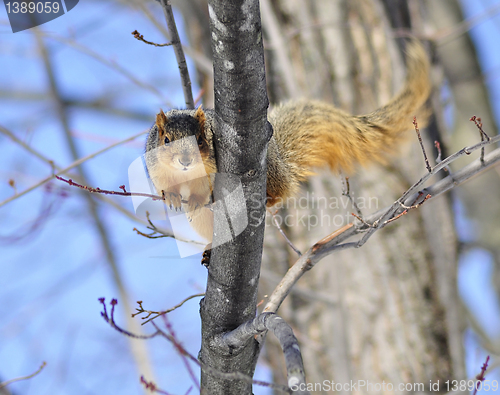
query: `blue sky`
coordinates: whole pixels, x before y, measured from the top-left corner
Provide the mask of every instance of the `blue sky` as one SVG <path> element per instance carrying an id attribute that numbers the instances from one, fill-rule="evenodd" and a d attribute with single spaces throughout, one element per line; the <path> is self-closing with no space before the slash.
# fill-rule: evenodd
<path id="1" fill-rule="evenodd" d="M 78 191 L 59 182 L 50 182 L 50 191 L 44 186 L 0 208 L 0 381 L 34 372 L 43 360 L 49 363 L 44 371 L 34 379 L 12 384 L 9 388 L 13 393 L 34 394 L 101 394 L 106 393 L 137 394 L 141 388 L 125 338 L 107 326 L 100 316 L 99 296 L 110 300 L 118 294 L 83 198 Z M 137 42 L 130 33 L 136 29 L 149 40 L 162 43 L 166 40 L 141 12 L 121 4 L 82 0 L 71 12 L 40 27 L 51 56 L 62 93 L 70 99 L 90 101 L 105 96 L 113 106 L 138 114 L 135 118 L 125 118 L 80 107 L 70 109 L 71 130 L 84 157 L 112 143 L 146 130 L 151 126 L 158 108 L 182 107 L 184 103 L 174 55 L 170 49 L 160 49 Z M 46 95 L 48 83 L 31 30 L 12 34 L 4 8 L 0 6 L 0 93 L 11 92 L 0 97 L 0 123 L 25 142 L 63 167 L 72 162 L 52 103 Z M 146 308 L 160 310 L 176 304 L 187 296 L 204 291 L 207 271 L 199 264 L 199 255 L 184 259 L 160 258 L 177 252 L 173 240 L 151 240 L 137 236 L 132 230 L 138 224 L 114 210 L 100 208 L 119 262 L 122 276 L 131 296 L 130 303 L 142 299 Z M 459 279 L 460 292 L 467 304 L 474 308 L 486 331 L 498 338 L 500 323 L 497 294 L 490 292 L 492 261 L 486 252 L 477 249 L 461 257 Z M 16 191 L 21 191 L 52 173 L 49 166 L 0 134 L 0 202 L 15 193 L 7 182 L 14 179 Z M 143 137 L 111 150 L 84 164 L 92 185 L 115 190 L 127 181 L 128 166 L 143 153 Z M 496 50 L 500 36 L 500 19 L 498 15 L 471 30 L 485 74 L 500 125 L 500 51 Z M 160 338 L 147 343 L 155 369 L 157 384 L 172 393 L 183 394 L 189 387 L 190 379 L 173 347 Z M 193 299 L 169 316 L 180 340 L 193 355 L 197 355 L 200 346 L 199 299 Z M 468 332 L 465 340 L 468 352 L 467 364 L 470 373 L 476 372 L 485 357 L 472 333 Z M 467 15 L 474 15 L 499 1 L 462 0 Z M 147 4 L 162 25 L 164 21 L 158 4 L 151 2 Z M 134 208 L 128 198 L 116 198 L 115 202 L 130 211 Z M 269 379 L 265 369 L 259 369 L 259 379 Z M 112 65 L 118 65 L 128 73 L 116 73 Z M 118 308 L 117 321 L 124 323 L 122 311 Z M 132 80 L 126 75 L 133 75 L 142 84 Z M 267 392 L 256 388 L 256 394 Z M 179 17 L 179 31 L 183 28 Z M 194 97 L 199 89 L 194 86 Z"/>

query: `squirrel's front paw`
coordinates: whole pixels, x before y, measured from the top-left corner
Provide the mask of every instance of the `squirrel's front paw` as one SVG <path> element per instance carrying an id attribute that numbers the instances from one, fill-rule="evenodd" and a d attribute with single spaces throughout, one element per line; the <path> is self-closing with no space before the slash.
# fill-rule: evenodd
<path id="1" fill-rule="evenodd" d="M 204 266 L 208 269 L 209 267 L 211 255 L 212 242 L 211 244 L 208 244 L 203 252 L 202 257 L 201 264 Z"/>
<path id="2" fill-rule="evenodd" d="M 164 198 L 165 203 L 171 210 L 180 211 L 182 207 L 182 202 L 181 195 L 174 192 L 164 192 Z"/>
<path id="3" fill-rule="evenodd" d="M 198 216 L 201 212 L 201 211 L 204 207 L 204 203 L 202 200 L 195 197 L 191 197 L 188 202 L 188 209 L 186 213 L 187 217 L 190 223 L 196 216 Z"/>

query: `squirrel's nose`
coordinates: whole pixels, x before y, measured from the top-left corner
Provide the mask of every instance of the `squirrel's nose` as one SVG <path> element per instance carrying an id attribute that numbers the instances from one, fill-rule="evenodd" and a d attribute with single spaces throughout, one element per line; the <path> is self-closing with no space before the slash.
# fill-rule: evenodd
<path id="1" fill-rule="evenodd" d="M 187 167 L 193 162 L 193 158 L 182 158 L 184 159 L 179 159 L 179 162 L 182 166 Z"/>

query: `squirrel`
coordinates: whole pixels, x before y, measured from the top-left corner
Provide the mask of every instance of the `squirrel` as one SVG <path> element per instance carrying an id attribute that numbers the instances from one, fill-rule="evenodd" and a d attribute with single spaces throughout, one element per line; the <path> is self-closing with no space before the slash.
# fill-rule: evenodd
<path id="1" fill-rule="evenodd" d="M 312 169 L 327 166 L 332 170 L 350 172 L 356 164 L 365 165 L 371 162 L 384 162 L 384 154 L 393 152 L 404 131 L 409 130 L 415 112 L 425 103 L 430 93 L 429 64 L 425 51 L 419 42 L 411 41 L 407 50 L 407 76 L 402 90 L 384 106 L 366 115 L 352 115 L 327 103 L 314 100 L 302 100 L 289 102 L 273 108 L 268 117 L 274 131 L 269 143 L 267 157 L 267 207 L 271 206 L 297 193 L 301 182 L 314 173 Z M 146 149 L 146 166 L 151 179 L 158 193 L 163 194 L 167 205 L 176 210 L 180 210 L 183 202 L 187 202 L 187 215 L 192 227 L 205 239 L 211 243 L 213 228 L 213 214 L 206 206 L 210 201 L 212 193 L 212 180 L 210 176 L 217 172 L 214 148 L 214 132 L 215 114 L 213 110 L 204 110 L 200 107 L 195 110 L 171 110 L 165 113 L 161 109 L 147 138 Z M 419 120 L 422 125 L 426 122 L 427 114 L 424 110 L 424 116 Z"/>

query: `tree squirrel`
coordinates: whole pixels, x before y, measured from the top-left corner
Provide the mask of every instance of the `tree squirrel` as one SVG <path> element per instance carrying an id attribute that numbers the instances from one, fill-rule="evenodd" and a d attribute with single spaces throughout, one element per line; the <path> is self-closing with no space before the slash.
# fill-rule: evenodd
<path id="1" fill-rule="evenodd" d="M 418 41 L 409 42 L 407 54 L 407 75 L 404 87 L 388 104 L 366 115 L 354 116 L 327 103 L 313 100 L 294 101 L 274 107 L 268 116 L 274 132 L 269 144 L 267 156 L 267 207 L 296 194 L 300 183 L 313 173 L 311 169 L 328 165 L 332 171 L 338 170 L 351 171 L 354 165 L 383 160 L 386 153 L 393 152 L 403 132 L 411 128 L 412 117 L 425 102 L 430 94 L 429 63 L 424 50 Z M 199 234 L 210 242 L 213 230 L 213 213 L 204 206 L 210 202 L 212 189 L 210 175 L 217 172 L 214 149 L 213 136 L 215 114 L 213 110 L 204 110 L 200 107 L 196 110 L 171 110 L 165 114 L 161 109 L 147 138 L 146 151 L 146 167 L 158 194 L 164 193 L 166 204 L 179 211 L 183 201 L 187 203 L 187 214 L 192 226 Z M 419 119 L 422 125 L 426 119 Z"/>

